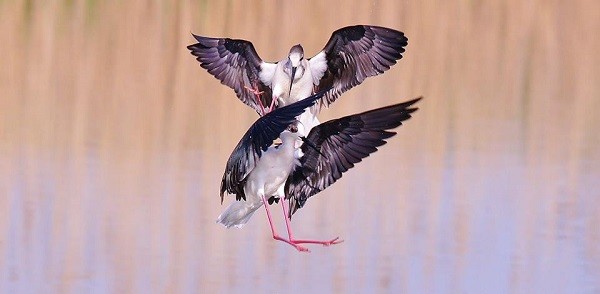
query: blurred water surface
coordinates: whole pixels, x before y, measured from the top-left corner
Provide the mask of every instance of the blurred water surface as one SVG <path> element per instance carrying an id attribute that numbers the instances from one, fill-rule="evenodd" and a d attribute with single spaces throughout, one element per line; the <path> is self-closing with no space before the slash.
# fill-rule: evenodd
<path id="1" fill-rule="evenodd" d="M 600 38 L 600 1 L 441 1 L 437 2 L 355 1 L 242 2 L 230 1 L 0 1 L 0 292 L 6 293 L 177 292 L 318 292 L 588 293 L 600 291 L 600 92 Z M 345 94 L 320 117 L 324 120 L 425 95 L 421 108 L 382 149 L 347 173 L 338 183 L 308 202 L 292 221 L 298 237 L 342 237 L 346 242 L 329 248 L 313 247 L 310 254 L 299 254 L 287 245 L 271 240 L 264 213 L 261 209 L 244 229 L 225 229 L 214 222 L 221 209 L 218 187 L 228 155 L 257 114 L 237 100 L 233 92 L 201 69 L 185 47 L 193 42 L 190 33 L 252 40 L 263 60 L 282 59 L 292 44 L 303 43 L 307 57 L 319 51 L 336 28 L 357 23 L 377 24 L 403 30 L 410 39 L 405 57 L 386 74 L 371 79 Z M 275 209 L 280 231 L 284 229 L 279 211 Z"/>

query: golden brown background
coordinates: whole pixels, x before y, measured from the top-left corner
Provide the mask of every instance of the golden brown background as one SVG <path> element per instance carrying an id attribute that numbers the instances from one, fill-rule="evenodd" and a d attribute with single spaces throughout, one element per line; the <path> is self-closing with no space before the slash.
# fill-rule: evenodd
<path id="1" fill-rule="evenodd" d="M 600 291 L 600 37 L 600 1 L 265 1 L 2 1 L 0 10 L 0 293 L 180 292 L 334 292 L 575 293 Z M 382 149 L 347 173 L 338 183 L 308 202 L 292 221 L 299 237 L 329 238 L 338 235 L 347 242 L 329 248 L 313 247 L 310 254 L 299 254 L 285 244 L 272 241 L 262 209 L 245 228 L 228 230 L 214 223 L 220 211 L 218 188 L 226 160 L 240 137 L 257 117 L 253 110 L 239 102 L 233 92 L 203 70 L 184 47 L 194 41 L 189 33 L 250 39 L 263 59 L 271 61 L 283 58 L 293 44 L 303 43 L 307 57 L 318 53 L 336 28 L 359 23 L 388 26 L 405 32 L 410 41 L 404 58 L 384 75 L 372 78 L 342 96 L 331 109 L 322 111 L 322 121 L 424 95 L 419 110 Z"/>

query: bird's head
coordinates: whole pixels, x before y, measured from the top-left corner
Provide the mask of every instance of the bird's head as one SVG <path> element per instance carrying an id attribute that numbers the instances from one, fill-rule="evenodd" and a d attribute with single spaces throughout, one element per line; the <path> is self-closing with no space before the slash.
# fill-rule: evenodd
<path id="1" fill-rule="evenodd" d="M 292 123 L 287 127 L 285 131 L 283 131 L 280 135 L 281 140 L 285 143 L 286 140 L 295 141 L 299 138 L 300 135 L 298 131 L 299 131 L 299 124 L 301 124 L 297 121 L 293 123 Z"/>
<path id="2" fill-rule="evenodd" d="M 299 44 L 293 46 L 290 50 L 287 60 L 285 64 L 284 70 L 290 78 L 290 84 L 289 95 L 291 92 L 293 82 L 301 78 L 304 74 L 306 66 L 305 67 L 306 61 L 304 57 L 303 47 Z"/>
<path id="3" fill-rule="evenodd" d="M 306 145 L 314 150 L 319 154 L 323 155 L 317 146 L 303 135 L 305 127 L 301 121 L 297 121 L 294 123 L 290 124 L 286 130 L 282 132 L 280 138 L 284 141 L 289 139 L 294 140 L 301 139 L 302 143 L 306 144 Z M 301 146 L 296 146 L 299 147 Z"/>
<path id="4" fill-rule="evenodd" d="M 295 122 L 297 123 L 293 123 L 288 126 L 286 130 L 290 132 L 291 133 L 297 133 L 298 131 L 298 123 L 300 122 Z"/>
<path id="5" fill-rule="evenodd" d="M 293 46 L 290 50 L 288 57 L 292 67 L 296 67 L 296 68 L 300 66 L 302 61 L 303 61 L 304 57 L 303 47 L 299 44 Z"/>
<path id="6" fill-rule="evenodd" d="M 298 136 L 305 136 L 307 128 L 306 127 L 300 120 L 297 120 L 297 121 L 293 123 L 288 126 L 287 131 L 294 133 Z"/>

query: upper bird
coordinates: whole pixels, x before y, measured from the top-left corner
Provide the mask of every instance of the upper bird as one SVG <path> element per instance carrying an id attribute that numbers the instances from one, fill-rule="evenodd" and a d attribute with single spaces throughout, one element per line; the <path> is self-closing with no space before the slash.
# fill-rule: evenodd
<path id="1" fill-rule="evenodd" d="M 215 38 L 192 35 L 199 42 L 187 47 L 205 69 L 224 84 L 232 88 L 240 100 L 255 110 L 260 116 L 275 108 L 287 105 L 329 88 L 316 107 L 311 107 L 312 117 L 306 117 L 307 121 L 301 121 L 309 129 L 319 123 L 310 121 L 318 112 L 321 105 L 329 106 L 342 93 L 361 83 L 368 77 L 380 74 L 387 70 L 401 58 L 409 41 L 402 32 L 384 27 L 364 25 L 356 25 L 342 28 L 334 31 L 323 50 L 310 59 L 305 59 L 302 45 L 294 45 L 286 58 L 274 63 L 262 61 L 251 42 L 244 40 L 225 38 Z"/>

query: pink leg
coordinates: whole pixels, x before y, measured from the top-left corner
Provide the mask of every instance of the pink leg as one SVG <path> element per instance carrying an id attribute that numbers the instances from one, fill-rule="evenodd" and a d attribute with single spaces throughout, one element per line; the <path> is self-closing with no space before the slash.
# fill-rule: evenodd
<path id="1" fill-rule="evenodd" d="M 275 101 L 278 99 L 274 96 L 273 95 L 272 100 L 269 108 L 269 112 L 270 112 L 274 109 L 275 103 Z"/>
<path id="2" fill-rule="evenodd" d="M 252 93 L 256 96 L 256 99 L 255 99 L 258 105 L 260 106 L 261 110 L 261 116 L 263 116 L 267 113 L 266 110 L 263 105 L 261 100 L 260 99 L 260 95 L 263 94 L 263 91 L 258 91 L 257 88 L 258 87 L 252 88 L 245 86 L 244 87 L 245 89 Z"/>
<path id="3" fill-rule="evenodd" d="M 285 219 L 286 226 L 288 233 L 289 240 L 291 243 L 298 244 L 308 243 L 313 244 L 320 244 L 324 246 L 328 246 L 338 244 L 342 242 L 343 242 L 343 240 L 339 240 L 339 236 L 333 239 L 328 241 L 310 240 L 298 240 L 294 239 L 293 240 L 291 227 L 289 217 L 288 217 L 284 202 L 285 202 L 284 199 L 280 199 Z"/>
<path id="4" fill-rule="evenodd" d="M 284 242 L 294 247 L 299 251 L 304 252 L 311 252 L 305 247 L 301 246 L 279 236 L 275 231 L 272 220 L 270 212 L 268 206 L 269 206 L 268 202 L 264 196 L 262 198 L 263 203 L 265 207 L 268 219 L 272 233 L 272 237 L 276 240 Z"/>

